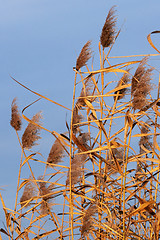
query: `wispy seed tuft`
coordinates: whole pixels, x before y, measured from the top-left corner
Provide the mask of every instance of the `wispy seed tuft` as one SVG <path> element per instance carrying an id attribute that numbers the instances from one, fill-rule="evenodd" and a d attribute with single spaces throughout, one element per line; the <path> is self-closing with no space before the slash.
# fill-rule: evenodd
<path id="1" fill-rule="evenodd" d="M 47 183 L 43 181 L 43 178 L 41 177 L 39 177 L 39 181 L 40 180 L 38 184 L 39 184 L 40 190 L 40 197 L 42 198 L 42 202 L 40 208 L 42 216 L 43 214 L 47 214 L 51 207 L 51 200 L 53 196 L 53 189 L 54 185 L 52 184 L 51 183 L 48 187 L 47 184 Z"/>
<path id="2" fill-rule="evenodd" d="M 97 207 L 95 203 L 91 203 L 87 210 L 86 211 L 83 218 L 83 224 L 81 228 L 81 232 L 83 236 L 85 236 L 90 232 L 92 231 L 93 227 L 93 217 L 97 212 Z"/>
<path id="3" fill-rule="evenodd" d="M 144 136 L 141 136 L 139 143 L 140 151 L 141 154 L 145 152 L 142 147 L 143 146 L 148 150 L 150 151 L 151 149 L 152 143 L 150 141 L 151 137 L 150 135 L 146 135 L 148 134 L 150 130 L 148 124 L 150 123 L 146 122 L 146 124 L 144 124 L 141 128 L 141 134 L 144 134 Z"/>
<path id="4" fill-rule="evenodd" d="M 92 41 L 88 41 L 83 47 L 80 53 L 78 59 L 77 57 L 76 65 L 76 69 L 77 71 L 84 66 L 91 57 L 91 53 L 92 53 L 90 48 L 91 42 Z"/>
<path id="5" fill-rule="evenodd" d="M 83 117 L 84 116 L 80 115 L 79 110 L 83 109 L 81 108 L 85 106 L 86 106 L 85 99 L 90 100 L 89 96 L 91 96 L 91 89 L 93 89 L 93 86 L 90 80 L 91 79 L 87 79 L 85 82 L 80 94 L 80 95 L 77 101 L 76 102 L 73 112 L 73 125 L 72 127 L 73 133 L 77 133 L 78 130 L 79 132 L 79 128 L 78 123 L 80 123 L 82 121 Z"/>
<path id="6" fill-rule="evenodd" d="M 53 144 L 48 157 L 47 161 L 48 163 L 52 163 L 56 164 L 60 162 L 62 162 L 62 158 L 64 157 L 64 149 L 59 139 L 56 139 L 54 143 L 55 144 Z"/>
<path id="7" fill-rule="evenodd" d="M 22 144 L 23 148 L 30 149 L 35 145 L 37 145 L 36 141 L 40 139 L 41 138 L 40 135 L 40 127 L 39 127 L 32 123 L 29 123 L 23 134 L 22 139 Z M 35 114 L 31 120 L 33 122 L 38 124 L 40 123 L 40 119 L 42 119 L 41 112 L 40 112 L 36 114 Z"/>
<path id="8" fill-rule="evenodd" d="M 84 161 L 83 155 L 77 155 L 73 157 L 71 163 L 71 185 L 77 184 L 81 179 L 82 177 L 82 164 L 84 163 L 83 159 Z M 68 171 L 68 177 L 67 175 L 66 185 L 69 185 L 69 181 L 70 171 Z"/>
<path id="9" fill-rule="evenodd" d="M 85 100 L 85 99 L 90 100 L 92 99 L 88 96 L 91 96 L 91 90 L 93 89 L 93 85 L 91 81 L 89 80 L 91 79 L 87 79 L 84 84 L 84 86 L 83 86 L 79 97 L 76 103 L 77 108 L 80 109 L 86 105 Z"/>
<path id="10" fill-rule="evenodd" d="M 80 155 L 76 155 L 72 158 L 71 165 L 71 185 L 77 184 L 80 180 L 81 182 L 82 174 L 82 168 L 88 156 L 88 154 L 84 154 L 86 153 Z M 84 146 L 88 149 L 89 149 L 89 145 L 88 147 L 87 142 L 90 138 L 90 134 L 88 133 L 80 133 L 78 137 L 77 138 L 80 144 Z M 69 185 L 69 181 L 70 171 L 69 169 L 67 178 L 66 183 L 66 185 Z M 80 153 L 81 151 L 79 148 L 78 152 Z"/>
<path id="11" fill-rule="evenodd" d="M 22 126 L 21 117 L 19 113 L 18 108 L 16 101 L 16 98 L 14 98 L 12 102 L 11 109 L 11 119 L 10 123 L 13 128 L 17 131 L 21 130 L 21 124 Z"/>
<path id="12" fill-rule="evenodd" d="M 28 180 L 28 181 L 25 186 L 24 189 L 22 196 L 21 195 L 20 202 L 22 208 L 25 204 L 25 208 L 26 207 L 30 205 L 30 201 L 28 204 L 27 201 L 32 200 L 33 197 L 36 196 L 36 187 L 31 178 L 31 176 Z"/>
<path id="13" fill-rule="evenodd" d="M 147 59 L 148 58 L 144 58 L 139 65 L 132 79 L 131 91 L 132 97 L 133 110 L 140 109 L 140 110 L 148 104 L 148 100 L 146 98 L 149 93 L 150 93 L 151 89 L 151 85 L 150 80 L 151 82 L 151 77 L 153 69 L 152 68 L 148 68 L 148 70 L 145 66 Z"/>
<path id="14" fill-rule="evenodd" d="M 128 91 L 128 88 L 123 88 L 119 90 L 114 92 L 114 94 L 115 94 L 117 95 L 118 93 L 118 96 L 114 96 L 114 100 L 117 100 L 115 99 L 119 100 L 123 99 Z M 119 81 L 116 87 L 118 87 L 122 86 L 122 87 L 127 84 L 130 80 L 129 75 L 128 73 L 124 73 L 122 77 Z M 125 70 L 128 72 L 129 72 L 129 69 Z"/>
<path id="15" fill-rule="evenodd" d="M 115 6 L 113 6 L 109 11 L 109 12 L 107 16 L 106 20 L 101 33 L 100 40 L 101 44 L 103 48 L 109 47 L 114 41 L 115 37 L 115 27 L 117 19 L 116 20 L 115 13 Z"/>
<path id="16" fill-rule="evenodd" d="M 72 130 L 75 135 L 77 132 L 78 131 L 80 131 L 79 128 L 78 124 L 82 121 L 83 117 L 83 116 L 79 114 L 79 110 L 77 105 L 76 104 L 73 111 L 73 115 Z"/>
<path id="17" fill-rule="evenodd" d="M 82 133 L 82 131 L 77 138 L 78 140 L 81 144 L 82 145 L 86 147 L 87 149 L 88 147 L 87 143 L 90 139 L 90 134 L 87 132 Z"/>

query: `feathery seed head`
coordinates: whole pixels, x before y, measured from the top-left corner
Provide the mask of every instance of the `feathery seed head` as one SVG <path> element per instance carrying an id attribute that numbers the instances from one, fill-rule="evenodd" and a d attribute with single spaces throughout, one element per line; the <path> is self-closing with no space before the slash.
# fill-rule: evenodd
<path id="1" fill-rule="evenodd" d="M 29 149 L 33 147 L 33 146 L 37 144 L 38 143 L 34 143 L 42 137 L 38 136 L 40 135 L 40 127 L 39 127 L 32 123 L 29 123 L 23 134 L 22 139 L 22 144 L 23 148 L 25 148 Z M 35 114 L 31 120 L 33 122 L 38 124 L 40 123 L 40 119 L 42 119 L 41 112 L 40 112 L 36 114 Z"/>
<path id="2" fill-rule="evenodd" d="M 147 58 L 144 58 L 140 64 L 139 65 L 137 69 L 133 78 L 132 79 L 132 84 L 131 88 L 132 100 L 133 108 L 134 110 L 138 109 L 142 109 L 144 107 L 148 104 L 148 100 L 146 98 L 149 93 L 150 93 L 151 89 L 151 82 L 150 84 L 153 69 L 152 68 L 148 68 L 148 70 L 144 65 L 146 64 Z"/>
<path id="3" fill-rule="evenodd" d="M 90 139 L 90 135 L 87 131 L 86 133 L 80 133 L 78 137 L 77 138 L 78 140 L 82 145 L 86 146 L 89 139 Z"/>
<path id="4" fill-rule="evenodd" d="M 145 152 L 142 148 L 143 145 L 147 150 L 151 151 L 149 150 L 151 150 L 152 143 L 150 142 L 151 136 L 148 135 L 144 136 L 146 135 L 142 136 L 141 137 L 139 142 L 140 152 L 141 154 Z M 147 134 L 149 131 L 150 130 L 148 124 L 149 124 L 148 120 L 145 125 L 141 127 L 141 134 Z"/>
<path id="5" fill-rule="evenodd" d="M 136 71 L 132 79 L 131 92 L 132 96 L 137 87 L 137 85 L 143 75 L 144 75 L 145 71 L 145 65 L 147 61 L 147 57 L 143 58 L 138 67 L 136 70 Z"/>
<path id="6" fill-rule="evenodd" d="M 80 96 L 77 101 L 74 108 L 73 113 L 73 125 L 72 127 L 73 133 L 77 133 L 75 132 L 79 131 L 79 126 L 75 124 L 81 123 L 80 122 L 82 121 L 83 117 L 83 116 L 79 114 L 79 110 L 80 110 L 86 105 L 85 100 L 85 98 L 89 99 L 90 94 L 91 95 L 90 91 L 93 87 L 92 83 L 91 83 L 90 79 L 87 79 L 84 84 L 83 88 L 82 88 Z"/>
<path id="7" fill-rule="evenodd" d="M 56 139 L 54 143 L 55 144 L 53 144 L 48 157 L 47 161 L 48 163 L 52 163 L 56 164 L 60 162 L 62 162 L 62 158 L 64 157 L 64 149 L 62 145 L 63 144 L 61 144 L 59 139 Z"/>
<path id="8" fill-rule="evenodd" d="M 130 81 L 129 74 L 125 73 L 124 73 L 122 77 L 119 81 L 116 87 L 119 87 L 125 85 Z M 119 100 L 123 98 L 124 98 L 124 97 L 126 94 L 128 90 L 128 88 L 121 88 L 123 89 L 114 92 L 114 94 L 117 94 L 118 92 L 118 97 L 116 96 L 114 96 L 114 100 L 117 100 L 115 99 Z M 128 72 L 129 72 L 129 69 L 125 70 Z"/>
<path id="9" fill-rule="evenodd" d="M 93 89 L 93 85 L 90 80 L 91 79 L 87 79 L 85 83 L 84 84 L 83 89 L 82 87 L 81 93 L 76 103 L 77 108 L 80 109 L 84 106 L 86 105 L 85 100 L 86 97 L 89 101 L 89 97 L 91 94 L 91 89 Z"/>
<path id="10" fill-rule="evenodd" d="M 50 202 L 52 198 L 53 194 L 53 184 L 51 184 L 48 186 L 47 187 L 47 183 L 43 181 L 43 178 L 41 177 L 37 178 L 41 181 L 38 182 L 40 189 L 40 195 L 42 199 L 42 202 L 40 207 L 41 213 L 42 214 L 46 214 L 48 213 L 48 209 L 52 208 L 51 207 L 51 202 Z"/>
<path id="11" fill-rule="evenodd" d="M 82 165 L 84 162 L 83 163 L 84 157 L 83 159 L 83 154 L 81 155 L 77 155 L 72 158 L 71 165 L 71 185 L 77 184 L 81 179 L 82 175 Z M 69 185 L 69 177 L 70 171 L 68 171 L 68 177 L 67 175 L 66 185 Z"/>
<path id="12" fill-rule="evenodd" d="M 109 47 L 113 42 L 115 37 L 115 30 L 116 20 L 117 20 L 115 16 L 115 6 L 113 6 L 109 11 L 109 12 L 107 16 L 106 20 L 101 33 L 100 40 L 101 44 L 103 48 Z"/>
<path id="13" fill-rule="evenodd" d="M 73 133 L 77 133 L 78 130 L 79 132 L 79 126 L 77 124 L 81 122 L 83 118 L 78 112 L 78 110 L 79 110 L 77 105 L 75 105 L 73 112 L 73 118 L 72 129 Z"/>
<path id="14" fill-rule="evenodd" d="M 90 50 L 91 41 L 88 41 L 83 47 L 80 53 L 78 59 L 77 57 L 76 65 L 76 69 L 77 71 L 84 66 L 91 57 L 91 48 Z"/>
<path id="15" fill-rule="evenodd" d="M 83 236 L 86 236 L 91 230 L 92 232 L 93 224 L 93 217 L 97 212 L 98 211 L 97 207 L 95 203 L 91 203 L 87 210 L 86 211 L 83 218 L 83 224 L 81 228 L 81 232 Z"/>
<path id="16" fill-rule="evenodd" d="M 25 204 L 25 208 L 26 207 L 30 205 L 30 203 L 26 204 L 27 202 L 28 201 L 34 197 L 35 195 L 36 197 L 36 189 L 35 185 L 31 179 L 31 176 L 28 180 L 28 181 L 25 186 L 23 193 L 20 199 L 20 203 L 22 208 Z"/>
<path id="17" fill-rule="evenodd" d="M 17 131 L 21 130 L 21 124 L 22 126 L 21 117 L 19 113 L 18 108 L 16 101 L 16 98 L 14 98 L 12 102 L 11 109 L 11 119 L 10 123 L 13 128 Z"/>

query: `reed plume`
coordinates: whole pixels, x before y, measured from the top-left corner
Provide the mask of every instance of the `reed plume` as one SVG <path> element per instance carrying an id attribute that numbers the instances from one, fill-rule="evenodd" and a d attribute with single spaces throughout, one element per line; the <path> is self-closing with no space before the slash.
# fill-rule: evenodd
<path id="1" fill-rule="evenodd" d="M 35 145 L 37 145 L 36 141 L 40 139 L 41 138 L 40 135 L 40 127 L 39 127 L 32 123 L 29 123 L 23 134 L 22 139 L 22 144 L 23 148 L 30 149 Z M 40 122 L 41 117 L 42 119 L 41 113 L 40 111 L 39 113 L 35 114 L 31 120 L 33 122 L 39 124 Z"/>
<path id="2" fill-rule="evenodd" d="M 82 165 L 84 162 L 84 158 L 83 154 L 81 155 L 76 155 L 72 158 L 71 165 L 71 185 L 77 184 L 81 179 L 82 177 Z M 69 185 L 69 177 L 70 171 L 68 171 L 68 177 L 67 175 L 66 185 Z"/>
<path id="3" fill-rule="evenodd" d="M 147 60 L 146 56 L 145 58 L 143 58 L 138 67 L 136 70 L 136 71 L 132 79 L 131 89 L 131 93 L 133 96 L 133 94 L 137 88 L 137 85 L 144 74 L 145 72 L 145 65 L 147 61 Z"/>
<path id="4" fill-rule="evenodd" d="M 86 211 L 83 218 L 83 224 L 81 228 L 81 232 L 82 236 L 86 236 L 91 230 L 92 232 L 93 226 L 93 216 L 97 213 L 97 209 L 98 210 L 96 205 L 95 203 L 91 203 L 87 210 Z"/>
<path id="5" fill-rule="evenodd" d="M 87 132 L 82 133 L 82 131 L 77 138 L 81 145 L 86 146 L 84 147 L 88 149 L 89 147 L 87 143 L 90 139 L 90 134 Z"/>
<path id="6" fill-rule="evenodd" d="M 87 131 L 86 133 L 80 133 L 78 137 L 77 138 L 80 144 L 86 148 L 88 150 L 92 149 L 91 148 L 88 144 L 87 142 L 90 140 L 90 135 Z M 81 159 L 82 167 L 88 157 L 89 155 L 84 153 L 82 154 L 81 155 Z M 82 150 L 80 149 L 78 149 L 78 153 L 82 152 Z"/>
<path id="7" fill-rule="evenodd" d="M 47 161 L 48 163 L 52 163 L 56 164 L 60 162 L 62 162 L 62 158 L 64 157 L 64 149 L 59 139 L 56 139 L 54 143 L 55 144 L 53 144 L 48 157 Z"/>
<path id="8" fill-rule="evenodd" d="M 151 85 L 150 81 L 151 81 L 152 70 L 154 69 L 150 68 L 147 69 L 145 66 L 147 59 L 148 58 L 144 58 L 139 65 L 132 79 L 131 91 L 132 97 L 133 110 L 140 109 L 140 110 L 147 105 L 148 101 L 146 98 L 149 93 L 150 93 L 151 89 Z"/>
<path id="9" fill-rule="evenodd" d="M 145 122 L 147 123 L 144 123 L 140 130 L 142 135 L 139 141 L 139 147 L 140 151 L 139 152 L 144 155 L 144 153 L 146 157 L 149 150 L 150 152 L 152 149 L 152 143 L 150 142 L 151 138 L 151 136 L 150 135 L 146 135 L 150 132 L 150 122 L 148 121 Z M 144 175 L 142 171 L 142 169 L 146 170 L 147 168 L 147 164 L 140 161 L 137 161 L 137 164 L 136 175 L 135 175 L 137 179 L 139 179 L 143 177 L 144 177 Z"/>
<path id="10" fill-rule="evenodd" d="M 86 106 L 85 99 L 90 100 L 89 97 L 90 95 L 91 97 L 91 90 L 93 87 L 93 86 L 90 81 L 90 79 L 87 79 L 85 82 L 80 94 L 80 95 L 77 101 L 76 102 L 73 112 L 73 120 L 72 127 L 73 133 L 77 133 L 78 130 L 79 132 L 79 128 L 78 123 L 80 123 L 81 122 L 83 118 L 82 115 L 79 114 L 79 110 L 83 109 L 81 108 L 85 106 Z"/>
<path id="11" fill-rule="evenodd" d="M 152 143 L 150 142 L 151 136 L 146 134 L 150 133 L 149 132 L 149 128 L 148 123 L 147 121 L 146 124 L 144 124 L 141 128 L 141 134 L 145 134 L 142 136 L 141 137 L 139 142 L 140 152 L 141 154 L 145 152 L 143 148 L 142 147 L 142 146 L 146 148 L 146 149 L 150 151 L 151 149 Z"/>
<path id="12" fill-rule="evenodd" d="M 12 102 L 11 109 L 11 119 L 10 123 L 13 128 L 17 131 L 21 130 L 21 124 L 22 126 L 21 117 L 19 113 L 18 108 L 16 101 L 16 98 L 14 98 Z"/>
<path id="13" fill-rule="evenodd" d="M 88 41 L 83 47 L 77 59 L 76 64 L 76 69 L 77 71 L 84 66 L 91 57 L 91 48 L 90 50 L 91 41 Z"/>
<path id="14" fill-rule="evenodd" d="M 115 96 L 114 95 L 114 100 L 117 100 L 115 99 L 119 100 L 123 99 L 128 91 L 128 88 L 123 88 L 119 90 L 114 92 Z M 121 87 L 122 85 L 122 87 L 127 84 L 130 80 L 129 75 L 128 73 L 124 73 L 122 77 L 119 81 L 116 87 L 117 89 L 117 87 Z M 129 69 L 125 70 L 128 72 L 129 72 Z"/>
<path id="15" fill-rule="evenodd" d="M 152 70 L 147 64 L 147 58 L 142 59 L 131 79 L 132 83 L 128 85 L 130 76 L 129 70 L 137 61 L 123 61 L 125 56 L 109 58 L 104 53 L 104 48 L 109 47 L 109 53 L 119 32 L 116 35 L 115 28 L 116 20 L 114 6 L 109 12 L 102 30 L 99 47 L 99 63 L 96 70 L 92 65 L 91 69 L 87 66 L 87 62 L 91 56 L 90 41 L 85 44 L 77 60 L 76 65 L 73 96 L 72 102 L 74 106 L 70 112 L 72 114 L 70 126 L 66 120 L 67 135 L 57 133 L 47 157 L 47 162 L 44 162 L 43 153 L 38 152 L 34 158 L 35 153 L 26 156 L 25 149 L 22 152 L 19 171 L 15 207 L 13 211 L 6 206 L 0 192 L 0 200 L 2 204 L 6 221 L 6 229 L 0 228 L 0 240 L 3 233 L 10 239 L 82 239 L 124 239 L 128 240 L 139 239 L 159 239 L 160 221 L 160 213 L 159 208 L 160 202 L 159 185 L 160 181 L 159 154 L 159 133 L 160 127 L 159 120 L 160 116 L 159 85 L 157 93 L 153 92 L 153 97 L 149 95 L 151 88 L 151 78 Z M 22 137 L 22 144 L 23 148 L 32 148 L 40 137 L 39 133 L 41 128 L 39 122 L 42 115 L 36 114 L 29 123 Z M 17 131 L 21 125 L 15 98 L 12 103 L 12 117 L 11 124 Z M 28 88 L 14 79 L 19 84 L 35 94 L 62 107 L 67 108 Z M 121 73 L 117 87 L 113 87 L 114 75 Z M 30 171 L 32 177 L 21 182 L 22 174 Z M 131 94 L 127 96 L 126 101 L 121 103 L 117 101 L 124 98 L 131 84 Z M 35 180 L 36 173 L 43 172 L 41 177 Z M 55 134 L 45 127 L 46 134 Z M 75 93 L 80 90 L 80 94 L 75 100 Z M 23 191 L 19 204 L 19 191 Z M 66 161 L 60 164 L 65 156 L 67 151 Z M 87 72 L 80 71 L 83 65 Z M 104 68 L 105 60 L 109 65 Z M 148 38 L 149 43 L 153 46 L 152 41 Z M 135 112 L 136 108 L 143 110 Z M 26 206 L 31 206 L 26 211 Z M 54 166 L 48 169 L 46 166 Z"/>
<path id="16" fill-rule="evenodd" d="M 115 27 L 117 19 L 116 20 L 115 13 L 115 6 L 113 6 L 109 11 L 109 12 L 106 19 L 104 26 L 103 26 L 100 38 L 100 41 L 103 48 L 109 47 L 114 41 L 115 35 Z"/>
<path id="17" fill-rule="evenodd" d="M 72 185 L 76 184 L 81 180 L 82 176 L 82 167 L 85 162 L 85 161 L 88 156 L 88 154 L 84 154 L 86 153 L 80 155 L 76 155 L 72 158 L 71 165 L 71 183 Z M 84 146 L 88 149 L 89 149 L 89 145 L 88 147 L 87 142 L 90 138 L 90 137 L 89 133 L 80 133 L 78 137 L 77 138 L 80 144 Z M 67 175 L 66 185 L 70 184 L 69 183 L 69 177 L 70 171 L 68 171 L 68 177 Z M 82 152 L 80 151 L 82 150 L 78 149 L 78 153 Z"/>
<path id="18" fill-rule="evenodd" d="M 31 201 L 33 197 L 35 197 L 37 193 L 36 191 L 36 187 L 34 183 L 31 178 L 32 177 L 30 177 L 25 185 L 23 193 L 20 199 L 21 208 L 22 207 L 24 206 L 27 207 L 30 205 L 30 201 Z M 26 202 L 29 201 L 29 203 Z"/>
<path id="19" fill-rule="evenodd" d="M 73 116 L 72 129 L 73 133 L 76 134 L 78 130 L 79 131 L 80 131 L 79 128 L 78 124 L 82 121 L 83 117 L 83 116 L 79 114 L 78 109 L 79 108 L 75 105 L 73 112 Z"/>
<path id="20" fill-rule="evenodd" d="M 41 181 L 38 182 L 40 189 L 39 187 L 40 194 L 39 194 L 42 199 L 42 202 L 40 208 L 41 214 L 43 215 L 48 213 L 48 209 L 49 211 L 51 207 L 51 200 L 53 196 L 53 190 L 54 186 L 55 185 L 51 184 L 48 186 L 47 187 L 47 183 L 43 181 L 43 178 L 41 177 L 37 178 Z"/>
<path id="21" fill-rule="evenodd" d="M 90 80 L 91 79 L 87 79 L 84 84 L 84 86 L 83 86 L 79 97 L 76 103 L 77 104 L 75 104 L 78 109 L 82 109 L 82 107 L 86 106 L 85 99 L 90 100 L 92 99 L 88 97 L 91 96 L 91 90 L 93 89 L 93 85 Z"/>

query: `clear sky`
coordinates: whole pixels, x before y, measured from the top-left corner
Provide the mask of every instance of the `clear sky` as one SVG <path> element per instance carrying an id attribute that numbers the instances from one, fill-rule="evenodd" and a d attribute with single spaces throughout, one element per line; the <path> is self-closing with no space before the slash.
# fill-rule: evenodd
<path id="1" fill-rule="evenodd" d="M 36 96 L 24 89 L 13 81 L 9 74 L 30 88 L 70 108 L 71 108 L 74 76 L 73 68 L 75 65 L 76 59 L 82 47 L 88 40 L 92 40 L 95 61 L 94 65 L 95 69 L 100 67 L 97 63 L 98 53 L 98 43 L 102 28 L 109 10 L 113 5 L 117 5 L 117 14 L 118 18 L 117 29 L 122 28 L 120 35 L 111 53 L 112 56 L 157 53 L 151 47 L 147 41 L 147 35 L 154 30 L 160 30 L 160 0 L 138 0 L 80 0 L 82 1 L 72 0 L 0 0 L 0 79 L 1 83 L 0 94 L 0 110 L 1 114 L 0 135 L 0 158 L 1 162 L 0 173 L 0 185 L 4 190 L 2 193 L 7 207 L 13 207 L 15 196 L 21 152 L 15 132 L 10 126 L 10 109 L 11 103 L 14 97 L 18 97 L 18 103 L 21 110 L 37 98 Z M 61 132 L 65 132 L 65 120 L 70 118 L 66 115 L 66 111 L 47 101 L 41 100 L 25 112 L 29 117 L 40 110 L 43 111 L 44 121 L 44 126 L 51 130 Z M 42 152 L 46 158 L 53 143 L 53 137 L 48 134 L 42 134 L 43 137 L 36 149 Z M 160 70 L 159 63 L 159 57 L 152 57 L 151 64 Z M 153 36 L 157 47 L 159 42 L 160 36 Z M 23 130 L 27 124 L 24 123 Z M 0 217 L 0 228 L 2 222 Z M 0 210 L 2 209 L 0 204 Z"/>

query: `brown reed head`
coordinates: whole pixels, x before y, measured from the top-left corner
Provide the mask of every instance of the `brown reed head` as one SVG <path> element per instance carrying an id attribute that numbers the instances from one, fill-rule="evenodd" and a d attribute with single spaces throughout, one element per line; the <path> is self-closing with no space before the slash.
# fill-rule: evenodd
<path id="1" fill-rule="evenodd" d="M 64 157 L 64 149 L 59 139 L 56 139 L 54 143 L 55 144 L 53 144 L 48 157 L 47 161 L 48 163 L 52 163 L 56 164 L 60 162 L 62 162 L 62 158 Z"/>
<path id="2" fill-rule="evenodd" d="M 114 100 L 117 100 L 115 99 L 119 100 L 123 99 L 128 91 L 128 88 L 123 88 L 119 90 L 114 92 L 115 96 L 114 95 Z M 127 84 L 130 80 L 129 75 L 128 73 L 124 73 L 121 79 L 119 80 L 117 85 L 116 88 L 122 86 L 122 87 Z M 128 72 L 129 72 L 130 69 L 125 70 Z M 115 95 L 119 94 L 118 95 L 118 96 Z"/>
<path id="3" fill-rule="evenodd" d="M 150 133 L 148 132 L 150 131 L 149 127 L 149 123 L 147 120 L 146 124 L 144 124 L 141 128 L 141 134 L 143 134 L 140 139 L 139 144 L 140 150 L 140 154 L 145 153 L 144 147 L 145 149 L 150 151 L 151 149 L 152 143 L 150 142 L 151 136 L 146 134 Z"/>
<path id="4" fill-rule="evenodd" d="M 87 132 L 82 133 L 82 131 L 78 136 L 77 138 L 80 143 L 80 144 L 84 146 L 88 149 L 88 147 L 87 143 L 90 139 L 90 134 Z"/>
<path id="5" fill-rule="evenodd" d="M 13 128 L 17 131 L 21 130 L 21 124 L 22 126 L 21 117 L 19 113 L 18 108 L 16 101 L 16 98 L 14 98 L 12 102 L 11 109 L 11 119 L 10 123 Z"/>
<path id="6" fill-rule="evenodd" d="M 91 203 L 87 210 L 86 211 L 83 218 L 83 224 L 81 228 L 81 230 L 82 236 L 86 236 L 91 230 L 92 232 L 93 226 L 93 218 L 95 214 L 96 214 L 98 210 L 96 205 L 95 203 Z"/>
<path id="7" fill-rule="evenodd" d="M 92 82 L 91 84 L 90 78 L 86 80 L 82 89 L 79 97 L 77 101 L 76 102 L 73 112 L 73 120 L 72 127 L 73 133 L 77 133 L 75 132 L 79 131 L 79 126 L 75 124 L 77 124 L 81 122 L 83 118 L 83 117 L 84 116 L 80 115 L 79 110 L 83 109 L 81 108 L 85 106 L 86 106 L 85 99 L 90 100 L 89 96 L 91 96 L 91 90 L 93 87 Z"/>
<path id="8" fill-rule="evenodd" d="M 82 177 L 82 165 L 84 162 L 83 163 L 84 157 L 83 159 L 83 154 L 81 155 L 76 155 L 72 158 L 71 165 L 71 185 L 77 184 L 81 179 Z M 66 185 L 69 185 L 70 179 L 70 171 L 69 169 L 67 178 L 66 183 Z"/>
<path id="9" fill-rule="evenodd" d="M 78 133 L 76 132 L 79 131 L 79 127 L 78 124 L 82 121 L 83 117 L 83 116 L 79 114 L 79 110 L 77 105 L 76 104 L 73 111 L 73 115 L 72 130 L 74 134 Z"/>
<path id="10" fill-rule="evenodd" d="M 41 138 L 40 135 L 40 127 L 34 124 L 35 123 L 39 124 L 40 123 L 40 119 L 42 119 L 42 116 L 40 111 L 39 113 L 35 114 L 31 120 L 34 123 L 29 123 L 23 134 L 22 139 L 22 144 L 23 148 L 30 149 L 35 145 L 38 144 L 35 142 Z"/>
<path id="11" fill-rule="evenodd" d="M 21 207 L 25 206 L 26 207 L 30 205 L 30 201 L 28 204 L 27 201 L 32 200 L 33 197 L 37 195 L 36 188 L 36 187 L 32 179 L 30 178 L 32 177 L 30 177 L 25 185 L 23 193 L 20 199 L 20 201 Z"/>
<path id="12" fill-rule="evenodd" d="M 85 82 L 80 94 L 80 95 L 76 103 L 76 107 L 79 109 L 83 109 L 81 108 L 84 107 L 86 105 L 85 101 L 86 97 L 88 101 L 89 100 L 92 99 L 88 97 L 91 96 L 91 90 L 93 89 L 93 85 L 91 81 L 89 80 L 91 79 L 87 79 Z"/>
<path id="13" fill-rule="evenodd" d="M 148 104 L 148 100 L 146 98 L 147 96 L 150 92 L 152 88 L 151 87 L 151 78 L 153 69 L 152 68 L 148 68 L 148 70 L 145 66 L 147 59 L 145 57 L 139 65 L 132 79 L 131 91 L 132 97 L 133 110 L 140 109 L 140 110 Z"/>
<path id="14" fill-rule="evenodd" d="M 83 47 L 77 59 L 76 64 L 76 69 L 77 71 L 84 66 L 91 57 L 91 53 L 92 53 L 90 48 L 91 42 L 92 41 L 88 41 Z"/>
<path id="15" fill-rule="evenodd" d="M 145 68 L 146 70 L 145 65 L 146 63 L 148 58 L 147 57 L 143 58 L 138 67 L 136 70 L 136 71 L 132 79 L 131 92 L 132 96 L 137 87 L 137 85 L 141 78 L 144 74 L 145 72 Z"/>
<path id="16" fill-rule="evenodd" d="M 47 214 L 51 207 L 51 201 L 53 194 L 53 184 L 52 184 L 48 186 L 47 185 L 47 184 L 43 179 L 42 177 L 37 178 L 41 181 L 38 182 L 39 186 L 39 192 L 40 192 L 39 194 L 42 199 L 42 204 L 41 202 L 40 210 L 42 215 L 45 214 Z"/>
<path id="17" fill-rule="evenodd" d="M 115 37 L 115 27 L 117 19 L 116 20 L 115 13 L 115 6 L 113 6 L 109 11 L 109 12 L 106 19 L 104 26 L 103 26 L 100 38 L 100 41 L 103 48 L 109 47 L 114 41 Z"/>

